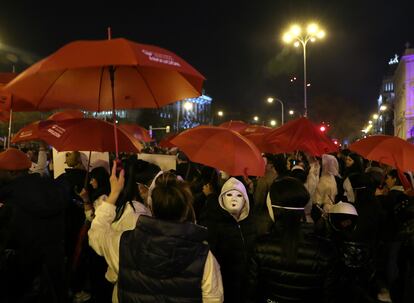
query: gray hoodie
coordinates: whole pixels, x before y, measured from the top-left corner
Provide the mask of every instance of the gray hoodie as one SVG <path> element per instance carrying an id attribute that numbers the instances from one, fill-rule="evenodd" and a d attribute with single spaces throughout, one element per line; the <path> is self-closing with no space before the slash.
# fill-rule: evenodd
<path id="1" fill-rule="evenodd" d="M 232 190 L 236 190 L 240 192 L 243 196 L 245 200 L 245 203 L 241 211 L 241 213 L 238 219 L 237 220 L 238 222 L 244 220 L 249 214 L 250 207 L 249 202 L 249 198 L 247 194 L 246 189 L 242 182 L 233 177 L 232 177 L 226 181 L 223 186 L 220 194 L 218 199 L 220 205 L 223 209 L 227 211 L 227 210 L 224 205 L 223 198 L 226 193 Z"/>

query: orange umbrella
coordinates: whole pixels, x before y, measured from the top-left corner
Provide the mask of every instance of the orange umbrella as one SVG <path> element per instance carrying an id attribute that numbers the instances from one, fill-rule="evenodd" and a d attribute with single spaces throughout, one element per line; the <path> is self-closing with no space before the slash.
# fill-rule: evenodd
<path id="1" fill-rule="evenodd" d="M 170 51 L 154 46 L 136 43 L 125 39 L 120 39 L 89 41 L 76 41 L 66 45 L 48 57 L 38 62 L 23 72 L 8 84 L 4 89 L 17 96 L 30 101 L 38 109 L 72 108 L 93 111 L 139 108 L 156 108 L 186 98 L 196 97 L 200 95 L 204 78 L 201 74 L 181 58 Z"/>
<path id="2" fill-rule="evenodd" d="M 171 52 L 155 46 L 136 43 L 125 39 L 94 41 L 76 41 L 68 44 L 46 58 L 33 65 L 8 84 L 5 89 L 15 95 L 28 100 L 38 109 L 71 108 L 82 109 L 93 111 L 112 110 L 115 120 L 115 109 L 146 108 L 156 108 L 176 101 L 199 96 L 201 92 L 204 77 L 180 57 Z M 116 140 L 116 126 L 114 122 L 114 135 Z"/>
<path id="3" fill-rule="evenodd" d="M 113 125 L 102 120 L 87 118 L 77 118 L 57 121 L 50 120 L 38 122 L 37 139 L 44 141 L 59 151 L 86 150 L 103 152 L 116 150 L 116 146 L 113 134 Z M 120 129 L 117 129 L 118 142 L 120 151 L 137 153 L 142 149 L 142 145 L 132 136 Z M 16 142 L 16 137 L 11 141 Z"/>
<path id="4" fill-rule="evenodd" d="M 237 132 L 241 132 L 242 131 L 247 127 L 249 126 L 248 124 L 242 121 L 238 120 L 231 120 L 226 122 L 225 122 L 219 125 L 219 127 L 223 127 L 226 128 L 233 130 Z"/>
<path id="5" fill-rule="evenodd" d="M 39 133 L 38 133 L 40 121 L 36 121 L 26 126 L 19 130 L 17 134 L 12 138 L 12 143 L 17 143 L 26 141 L 39 140 Z M 61 112 L 57 112 L 48 117 L 47 120 L 59 121 L 68 119 L 79 118 L 83 118 L 83 112 L 76 110 L 69 110 Z"/>
<path id="6" fill-rule="evenodd" d="M 306 118 L 303 117 L 298 119 L 290 121 L 278 128 L 266 134 L 264 138 L 266 144 L 264 152 L 273 153 L 286 153 L 300 150 L 314 156 L 319 156 L 323 154 L 337 151 L 338 148 L 329 138 L 322 134 L 316 125 Z"/>
<path id="7" fill-rule="evenodd" d="M 247 127 L 243 129 L 240 133 L 243 135 L 258 134 L 260 133 L 261 134 L 267 133 L 273 130 L 273 128 L 259 125 L 248 125 Z"/>
<path id="8" fill-rule="evenodd" d="M 149 142 L 153 141 L 153 140 L 150 135 L 148 130 L 136 124 L 120 124 L 117 126 L 123 130 L 131 135 L 138 140 L 145 142 Z"/>
<path id="9" fill-rule="evenodd" d="M 414 171 L 414 145 L 398 137 L 383 135 L 374 135 L 357 141 L 349 146 L 349 149 L 359 154 L 369 160 L 377 161 L 394 167 L 404 171 Z"/>
<path id="10" fill-rule="evenodd" d="M 224 171 L 233 176 L 247 175 L 256 176 L 261 176 L 264 174 L 265 164 L 260 152 L 254 144 L 236 132 L 227 128 L 210 126 L 199 126 L 192 129 L 187 130 L 181 133 L 171 140 L 171 143 L 175 145 L 187 155 L 191 161 L 210 166 Z"/>

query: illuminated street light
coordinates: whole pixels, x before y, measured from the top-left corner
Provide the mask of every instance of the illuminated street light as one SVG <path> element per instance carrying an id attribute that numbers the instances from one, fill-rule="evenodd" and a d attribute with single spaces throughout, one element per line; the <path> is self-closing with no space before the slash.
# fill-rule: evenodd
<path id="1" fill-rule="evenodd" d="M 289 110 L 289 115 L 294 115 L 294 110 Z"/>
<path id="2" fill-rule="evenodd" d="M 183 109 L 187 111 L 191 111 L 193 109 L 193 105 L 192 102 L 187 101 L 183 103 L 183 105 L 181 102 L 177 102 L 177 123 L 176 121 L 177 133 L 179 130 L 179 124 L 181 108 L 180 109 L 181 105 L 182 104 Z"/>
<path id="3" fill-rule="evenodd" d="M 372 122 L 374 121 L 370 120 L 368 122 L 370 125 L 374 123 Z"/>
<path id="4" fill-rule="evenodd" d="M 258 116 L 254 116 L 253 119 L 253 120 L 257 122 L 259 119 L 259 117 Z"/>
<path id="5" fill-rule="evenodd" d="M 267 97 L 267 102 L 269 103 L 273 103 L 274 100 L 278 101 L 281 105 L 281 123 L 283 126 L 284 122 L 284 105 L 283 101 L 278 98 L 269 97 L 268 99 Z"/>
<path id="6" fill-rule="evenodd" d="M 372 115 L 373 119 L 377 120 L 379 117 L 379 115 L 377 114 L 373 114 L 373 117 Z"/>
<path id="7" fill-rule="evenodd" d="M 271 120 L 270 123 L 271 126 L 276 126 L 277 123 L 276 120 Z"/>
<path id="8" fill-rule="evenodd" d="M 188 102 L 188 101 L 184 103 L 184 109 L 188 111 L 192 110 L 193 108 L 193 104 L 192 102 Z"/>
<path id="9" fill-rule="evenodd" d="M 387 106 L 385 105 L 381 105 L 380 107 L 380 111 L 386 111 L 387 110 Z"/>
<path id="10" fill-rule="evenodd" d="M 301 43 L 303 50 L 304 74 L 304 116 L 306 117 L 308 112 L 307 105 L 307 92 L 306 69 L 306 46 L 309 41 L 313 42 L 319 39 L 323 39 L 326 35 L 325 31 L 320 28 L 316 23 L 311 23 L 306 26 L 306 32 L 302 30 L 301 26 L 296 24 L 291 26 L 289 30 L 283 34 L 283 41 L 288 44 L 293 43 L 295 47 L 299 47 Z"/>
<path id="11" fill-rule="evenodd" d="M 218 111 L 217 114 L 218 116 L 222 117 L 224 115 L 223 111 Z"/>

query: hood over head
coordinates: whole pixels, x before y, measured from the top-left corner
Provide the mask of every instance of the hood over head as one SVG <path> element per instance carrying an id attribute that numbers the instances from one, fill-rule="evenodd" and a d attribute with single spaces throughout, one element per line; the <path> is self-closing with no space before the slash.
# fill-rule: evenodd
<path id="1" fill-rule="evenodd" d="M 224 204 L 224 200 L 223 199 L 226 193 L 232 190 L 236 190 L 242 194 L 245 201 L 244 205 L 243 206 L 239 217 L 236 221 L 241 221 L 246 218 L 249 214 L 250 207 L 249 202 L 249 197 L 248 197 L 246 189 L 242 182 L 233 177 L 232 177 L 226 181 L 223 186 L 220 194 L 218 200 L 219 198 L 219 204 L 224 210 L 229 211 L 225 208 Z"/>

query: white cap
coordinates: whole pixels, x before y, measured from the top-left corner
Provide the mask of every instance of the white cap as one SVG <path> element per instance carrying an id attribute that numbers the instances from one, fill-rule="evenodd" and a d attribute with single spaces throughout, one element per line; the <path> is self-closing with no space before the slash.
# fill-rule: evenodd
<path id="1" fill-rule="evenodd" d="M 358 214 L 355 208 L 352 204 L 345 202 L 338 202 L 338 203 L 334 205 L 329 209 L 329 213 L 340 214 L 348 214 L 358 216 Z"/>

